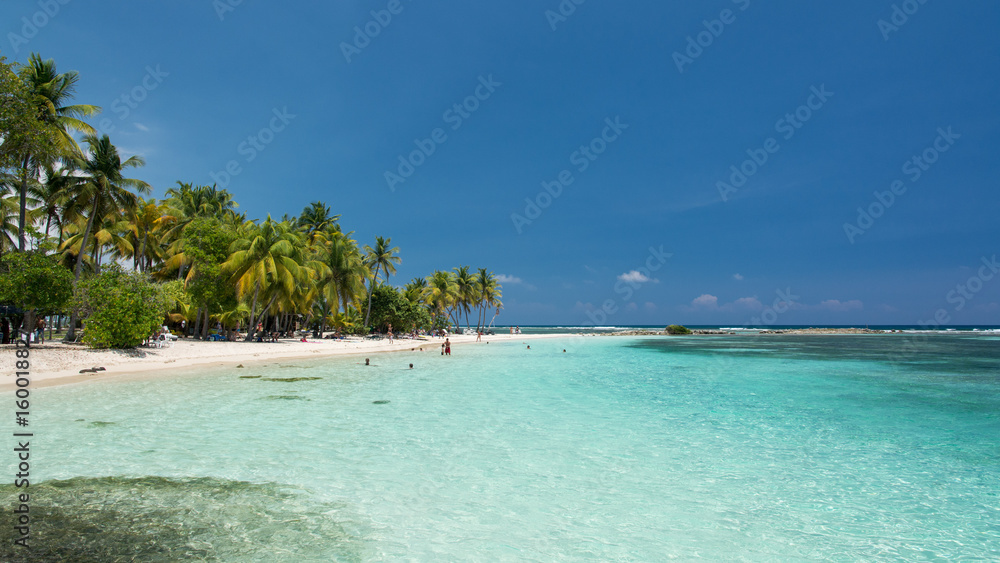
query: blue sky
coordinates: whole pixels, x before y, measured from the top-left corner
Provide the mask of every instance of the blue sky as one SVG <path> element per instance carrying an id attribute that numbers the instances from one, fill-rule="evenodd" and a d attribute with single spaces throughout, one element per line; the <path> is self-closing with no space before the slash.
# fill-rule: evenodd
<path id="1" fill-rule="evenodd" d="M 1000 274 L 997 270 L 1000 161 L 997 100 L 1000 89 L 1000 5 L 986 1 L 849 1 L 817 4 L 786 1 L 724 0 L 697 3 L 638 1 L 457 2 L 397 0 L 279 3 L 195 0 L 160 2 L 37 0 L 0 3 L 0 54 L 20 62 L 32 51 L 82 75 L 77 100 L 106 108 L 95 121 L 126 154 L 142 154 L 149 164 L 136 173 L 161 195 L 177 181 L 226 185 L 249 216 L 295 214 L 317 198 L 330 204 L 362 244 L 387 235 L 403 252 L 396 283 L 461 264 L 486 267 L 505 277 L 503 324 L 913 324 L 938 318 L 948 324 L 1000 324 Z"/>

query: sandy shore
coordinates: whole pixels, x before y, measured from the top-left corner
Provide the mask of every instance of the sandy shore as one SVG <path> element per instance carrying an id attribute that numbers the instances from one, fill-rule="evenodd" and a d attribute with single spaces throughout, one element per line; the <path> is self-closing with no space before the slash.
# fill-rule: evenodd
<path id="1" fill-rule="evenodd" d="M 238 365 L 285 359 L 313 359 L 332 356 L 408 351 L 421 348 L 427 351 L 439 352 L 444 339 L 426 337 L 415 339 L 397 339 L 391 344 L 386 340 L 365 340 L 354 338 L 344 341 L 309 339 L 306 343 L 290 339 L 275 343 L 209 342 L 187 339 L 176 340 L 167 348 L 140 348 L 129 350 L 92 350 L 80 345 L 66 345 L 58 341 L 34 346 L 30 350 L 30 370 L 31 385 L 35 388 L 106 379 L 124 375 L 161 373 L 166 375 L 190 368 L 234 367 Z M 0 369 L 4 375 L 0 383 L 0 392 L 15 390 L 15 350 L 13 345 L 2 345 L 0 349 Z M 483 337 L 483 343 L 475 343 L 476 335 L 450 337 L 454 348 L 471 345 L 482 345 L 489 341 L 516 341 L 561 336 L 565 335 L 519 335 L 499 334 Z M 103 372 L 81 374 L 80 370 L 103 366 Z"/>

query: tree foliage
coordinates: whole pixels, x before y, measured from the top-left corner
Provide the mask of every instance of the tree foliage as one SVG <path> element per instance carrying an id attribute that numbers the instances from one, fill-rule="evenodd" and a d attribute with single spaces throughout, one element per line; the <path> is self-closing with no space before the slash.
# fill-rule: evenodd
<path id="1" fill-rule="evenodd" d="M 370 326 L 380 331 L 386 331 L 390 323 L 393 327 L 396 333 L 406 332 L 414 328 L 430 328 L 432 321 L 427 309 L 418 303 L 412 303 L 397 289 L 388 285 L 380 285 L 375 288 L 372 295 L 370 322 Z"/>
<path id="2" fill-rule="evenodd" d="M 13 305 L 27 312 L 33 310 L 36 315 L 47 315 L 62 312 L 68 304 L 72 295 L 73 275 L 67 269 L 57 263 L 54 257 L 46 256 L 37 252 L 13 252 L 4 255 L 0 260 L 0 303 Z"/>
<path id="3" fill-rule="evenodd" d="M 162 288 L 140 273 L 126 271 L 117 264 L 112 264 L 99 275 L 82 281 L 77 285 L 77 293 L 74 298 L 74 305 L 83 320 L 84 328 L 83 342 L 94 348 L 128 348 L 138 346 L 161 325 L 168 308 L 168 297 Z"/>
<path id="4" fill-rule="evenodd" d="M 14 168 L 20 165 L 25 155 L 50 154 L 55 150 L 56 138 L 53 132 L 45 125 L 36 109 L 37 105 L 25 80 L 17 73 L 17 69 L 0 56 L 0 169 Z"/>
<path id="5" fill-rule="evenodd" d="M 193 264 L 186 279 L 186 288 L 192 303 L 213 313 L 235 308 L 237 304 L 236 294 L 227 283 L 228 275 L 222 271 L 222 265 L 229 257 L 229 248 L 236 239 L 236 233 L 216 218 L 196 218 L 186 228 L 183 235 L 185 252 Z"/>

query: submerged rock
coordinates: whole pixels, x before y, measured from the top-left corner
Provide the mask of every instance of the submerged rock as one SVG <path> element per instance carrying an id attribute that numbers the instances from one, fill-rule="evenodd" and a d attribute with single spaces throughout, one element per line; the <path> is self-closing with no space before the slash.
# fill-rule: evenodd
<path id="1" fill-rule="evenodd" d="M 307 381 L 321 380 L 321 377 L 292 377 L 288 378 L 262 378 L 262 381 L 266 381 L 283 382 L 290 383 L 294 382 Z"/>

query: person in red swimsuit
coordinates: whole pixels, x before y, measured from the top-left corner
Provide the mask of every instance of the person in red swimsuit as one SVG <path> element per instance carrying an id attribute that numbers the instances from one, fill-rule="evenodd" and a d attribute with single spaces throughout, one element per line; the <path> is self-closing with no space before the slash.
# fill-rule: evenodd
<path id="1" fill-rule="evenodd" d="M 445 355 L 451 356 L 450 355 L 451 349 L 450 339 L 446 338 L 445 345 Z"/>

